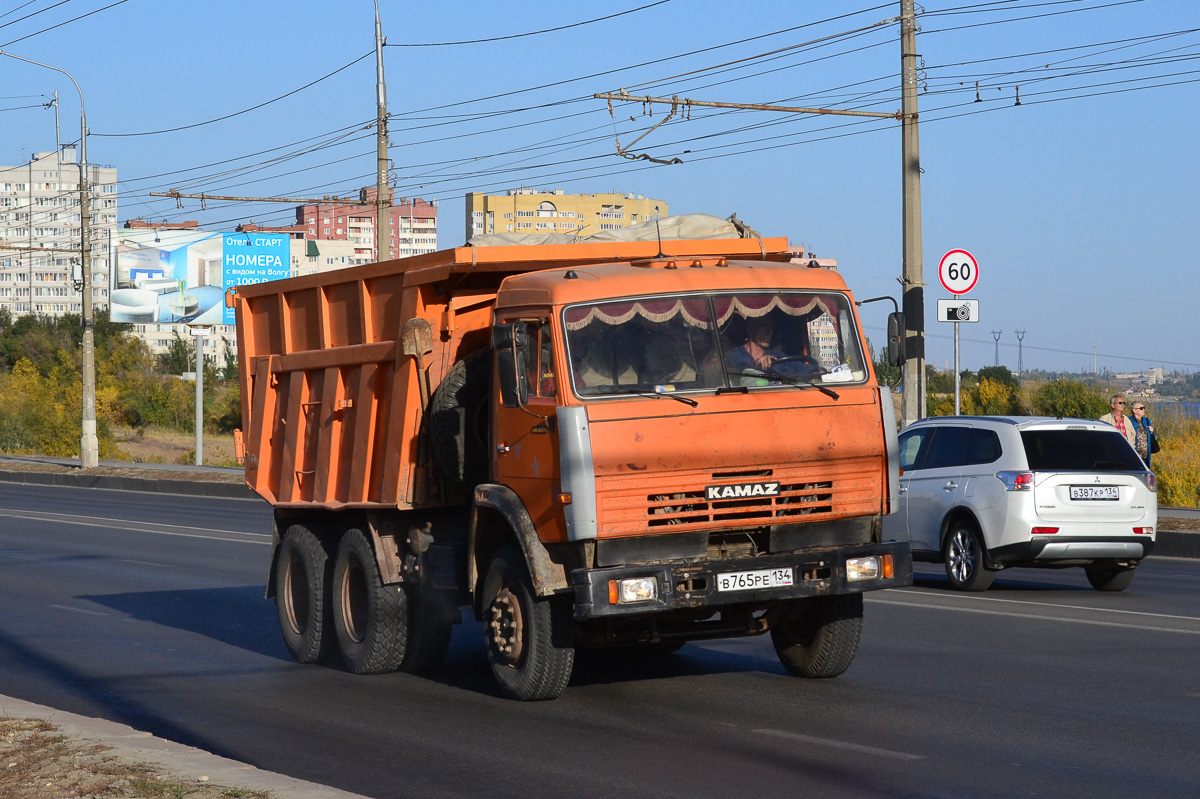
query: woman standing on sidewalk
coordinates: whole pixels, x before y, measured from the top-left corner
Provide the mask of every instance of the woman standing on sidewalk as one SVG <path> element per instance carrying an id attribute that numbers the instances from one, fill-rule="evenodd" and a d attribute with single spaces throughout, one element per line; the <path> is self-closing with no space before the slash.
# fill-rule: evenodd
<path id="1" fill-rule="evenodd" d="M 1132 423 L 1135 436 L 1134 445 L 1138 455 L 1142 458 L 1148 467 L 1150 467 L 1152 454 L 1158 449 L 1158 444 L 1151 421 L 1145 414 L 1146 408 L 1143 401 L 1135 401 L 1132 407 L 1133 416 Z"/>

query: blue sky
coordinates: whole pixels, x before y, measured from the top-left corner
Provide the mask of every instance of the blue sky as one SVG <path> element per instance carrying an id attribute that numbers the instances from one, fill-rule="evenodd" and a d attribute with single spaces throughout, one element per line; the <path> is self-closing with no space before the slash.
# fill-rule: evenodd
<path id="1" fill-rule="evenodd" d="M 664 167 L 616 157 L 614 134 L 626 145 L 666 115 L 661 105 L 648 117 L 639 103 L 609 108 L 592 93 L 618 90 L 706 100 L 896 111 L 900 106 L 898 24 L 899 2 L 746 2 L 735 7 L 707 0 L 634 0 L 587 5 L 548 2 L 423 4 L 382 0 L 394 182 L 400 195 L 439 199 L 440 247 L 463 243 L 463 193 L 520 186 L 639 193 L 668 201 L 672 212 L 734 213 L 767 235 L 783 235 L 837 260 L 857 296 L 898 295 L 901 254 L 900 131 L 895 122 L 765 112 L 694 110 L 690 119 L 673 119 L 640 141 L 634 151 L 684 162 Z M 1193 0 L 945 0 L 925 3 L 917 45 L 925 63 L 920 101 L 924 256 L 930 362 L 952 363 L 952 325 L 934 321 L 938 262 L 947 249 L 968 248 L 980 262 L 980 324 L 962 326 L 962 366 L 973 369 L 993 364 L 997 329 L 1001 364 L 1017 369 L 1017 330 L 1024 330 L 1024 366 L 1056 370 L 1200 369 L 1195 231 L 1199 205 L 1200 5 Z M 375 181 L 373 3 L 326 3 L 127 0 L 73 22 L 115 0 L 0 0 L 0 49 L 67 69 L 79 81 L 87 100 L 90 161 L 119 168 L 122 221 L 129 217 L 197 219 L 217 231 L 248 220 L 277 225 L 291 218 L 290 206 L 190 202 L 181 210 L 147 192 L 169 190 L 258 196 L 346 194 Z M 0 163 L 14 165 L 55 146 L 54 113 L 37 105 L 59 90 L 63 141 L 79 137 L 78 97 L 69 81 L 57 73 L 0 56 Z M 869 336 L 882 341 L 885 306 L 864 309 Z M 202 124 L 290 94 L 224 121 Z"/>

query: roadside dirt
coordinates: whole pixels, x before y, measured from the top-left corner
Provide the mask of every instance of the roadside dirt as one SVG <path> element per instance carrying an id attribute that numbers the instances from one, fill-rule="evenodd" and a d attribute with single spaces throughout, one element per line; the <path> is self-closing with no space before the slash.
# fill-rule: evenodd
<path id="1" fill-rule="evenodd" d="M 92 742 L 70 740 L 52 724 L 44 720 L 0 717 L 0 798 L 14 799 L 273 799 L 274 795 L 269 792 L 211 784 L 202 778 L 196 782 L 180 780 L 151 763 L 130 762 L 114 756 L 109 748 Z"/>
<path id="2" fill-rule="evenodd" d="M 124 456 L 118 459 L 139 463 L 186 464 L 194 461 L 195 439 L 194 434 L 152 429 L 119 429 L 113 432 L 117 445 Z M 216 434 L 206 433 L 203 439 L 204 463 L 211 466 L 236 466 L 233 435 L 227 434 Z"/>

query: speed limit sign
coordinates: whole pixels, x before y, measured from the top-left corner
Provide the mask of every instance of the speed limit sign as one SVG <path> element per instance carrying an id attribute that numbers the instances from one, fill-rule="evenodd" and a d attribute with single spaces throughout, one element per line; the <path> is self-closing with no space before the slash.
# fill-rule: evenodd
<path id="1" fill-rule="evenodd" d="M 968 251 L 961 249 L 954 249 L 944 255 L 939 265 L 939 279 L 946 290 L 954 294 L 964 294 L 972 290 L 976 284 L 978 277 L 978 266 L 976 260 Z"/>

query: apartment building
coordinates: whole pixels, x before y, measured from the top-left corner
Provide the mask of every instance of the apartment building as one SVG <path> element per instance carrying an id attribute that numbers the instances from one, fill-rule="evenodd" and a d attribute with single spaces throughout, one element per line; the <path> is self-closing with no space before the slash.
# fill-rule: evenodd
<path id="1" fill-rule="evenodd" d="M 606 230 L 614 230 L 669 215 L 668 206 L 664 201 L 633 194 L 612 193 L 592 194 L 567 194 L 561 189 L 540 190 L 521 187 L 500 195 L 466 193 L 466 240 L 478 235 L 502 233 L 562 233 L 587 235 Z"/>
<path id="2" fill-rule="evenodd" d="M 0 166 L 0 306 L 16 316 L 33 313 L 55 316 L 82 311 L 80 250 L 81 243 L 80 172 L 74 147 L 65 147 L 58 151 L 35 153 L 27 163 L 13 166 Z M 108 307 L 110 288 L 110 265 L 118 215 L 117 168 L 89 163 L 90 203 L 91 276 L 93 299 L 96 309 Z"/>
<path id="3" fill-rule="evenodd" d="M 375 247 L 375 228 L 377 217 L 376 199 L 379 195 L 375 187 L 360 189 L 359 202 L 335 201 L 296 206 L 296 225 L 303 228 L 309 241 L 348 241 L 354 245 L 354 264 L 372 263 L 379 260 Z M 402 198 L 396 204 L 393 189 L 387 189 L 393 203 L 390 209 L 389 232 L 393 257 L 404 257 L 436 251 L 438 247 L 437 236 L 437 201 L 428 202 L 420 198 Z"/>

